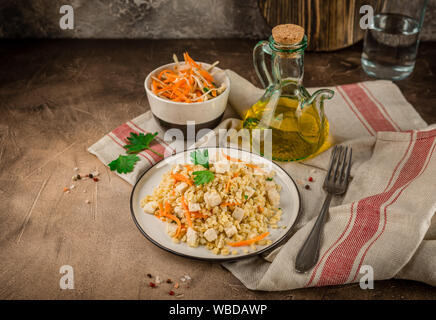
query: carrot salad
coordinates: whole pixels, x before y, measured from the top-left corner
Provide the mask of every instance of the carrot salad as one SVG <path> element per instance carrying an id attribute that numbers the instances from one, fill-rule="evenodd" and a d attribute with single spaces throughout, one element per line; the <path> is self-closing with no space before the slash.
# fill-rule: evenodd
<path id="1" fill-rule="evenodd" d="M 158 96 L 176 102 L 193 103 L 206 101 L 214 98 L 221 94 L 226 88 L 225 83 L 218 87 L 213 76 L 213 68 L 220 62 L 216 62 L 206 69 L 201 64 L 196 62 L 185 51 L 184 55 L 184 63 L 180 63 L 175 53 L 173 56 L 175 63 L 174 69 L 164 69 L 158 74 L 151 77 L 152 81 L 151 86 L 152 92 Z"/>

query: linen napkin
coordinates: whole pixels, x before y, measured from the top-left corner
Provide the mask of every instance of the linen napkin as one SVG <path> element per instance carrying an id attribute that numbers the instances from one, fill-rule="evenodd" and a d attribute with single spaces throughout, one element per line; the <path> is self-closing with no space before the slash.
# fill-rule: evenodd
<path id="1" fill-rule="evenodd" d="M 407 102 L 396 85 L 389 81 L 370 81 L 333 87 L 335 98 L 326 102 L 326 113 L 330 123 L 330 138 L 332 143 L 351 145 L 353 149 L 352 179 L 345 197 L 336 197 L 332 202 L 324 230 L 319 262 L 312 271 L 305 274 L 297 273 L 294 268 L 296 254 L 310 231 L 319 212 L 325 195 L 322 186 L 330 155 L 330 150 L 304 162 L 278 163 L 296 180 L 302 197 L 303 213 L 294 227 L 295 234 L 283 245 L 267 255 L 224 264 L 246 287 L 257 290 L 286 290 L 310 286 L 335 285 L 359 281 L 367 265 L 372 268 L 375 279 L 386 279 L 394 277 L 417 280 L 436 285 L 436 221 L 432 220 L 436 207 L 435 183 L 436 169 L 436 160 L 433 154 L 436 136 L 436 126 L 428 127 L 411 105 Z M 147 112 L 112 131 L 88 149 L 106 165 L 124 151 L 125 139 L 131 131 L 140 132 L 159 132 L 160 138 L 165 136 L 151 115 Z M 226 70 L 231 80 L 230 105 L 241 116 L 264 92 L 233 72 Z M 228 108 L 223 121 L 214 131 L 202 137 L 195 146 L 216 146 L 217 129 L 240 129 L 241 121 L 233 117 L 232 110 Z M 141 161 L 137 163 L 132 173 L 119 175 L 132 185 L 145 169 L 159 160 L 151 151 L 141 152 Z M 150 146 L 165 156 L 188 147 L 182 143 L 161 140 Z M 309 191 L 304 188 L 305 184 L 311 185 Z M 308 182 L 308 177 L 312 177 L 315 182 Z M 313 92 L 318 88 L 313 88 L 308 91 Z"/>

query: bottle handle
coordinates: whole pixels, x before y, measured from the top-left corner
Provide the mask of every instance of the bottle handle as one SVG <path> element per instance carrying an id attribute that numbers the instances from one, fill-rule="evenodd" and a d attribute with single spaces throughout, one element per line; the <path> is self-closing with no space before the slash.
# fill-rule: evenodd
<path id="1" fill-rule="evenodd" d="M 269 46 L 269 42 L 265 40 L 257 43 L 253 51 L 253 57 L 254 67 L 257 75 L 261 82 L 263 87 L 266 88 L 270 86 L 273 83 L 271 75 L 268 69 L 267 68 L 265 61 L 265 52 L 264 48 L 265 46 Z"/>

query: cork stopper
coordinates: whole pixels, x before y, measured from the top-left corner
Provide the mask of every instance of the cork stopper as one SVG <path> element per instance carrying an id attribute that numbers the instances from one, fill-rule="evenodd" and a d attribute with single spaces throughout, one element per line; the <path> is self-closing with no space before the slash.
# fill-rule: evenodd
<path id="1" fill-rule="evenodd" d="M 276 26 L 272 30 L 272 34 L 274 41 L 280 44 L 286 45 L 290 45 L 298 43 L 302 41 L 305 32 L 304 28 L 298 25 L 292 24 L 281 24 Z"/>

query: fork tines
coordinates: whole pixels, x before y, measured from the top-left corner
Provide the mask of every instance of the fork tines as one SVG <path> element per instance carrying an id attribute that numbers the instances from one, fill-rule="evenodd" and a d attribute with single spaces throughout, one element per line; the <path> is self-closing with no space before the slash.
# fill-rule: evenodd
<path id="1" fill-rule="evenodd" d="M 352 154 L 352 148 L 347 146 L 335 146 L 332 152 L 330 161 L 330 165 L 325 179 L 325 183 L 333 183 L 337 185 L 340 184 L 347 184 L 350 173 Z"/>

